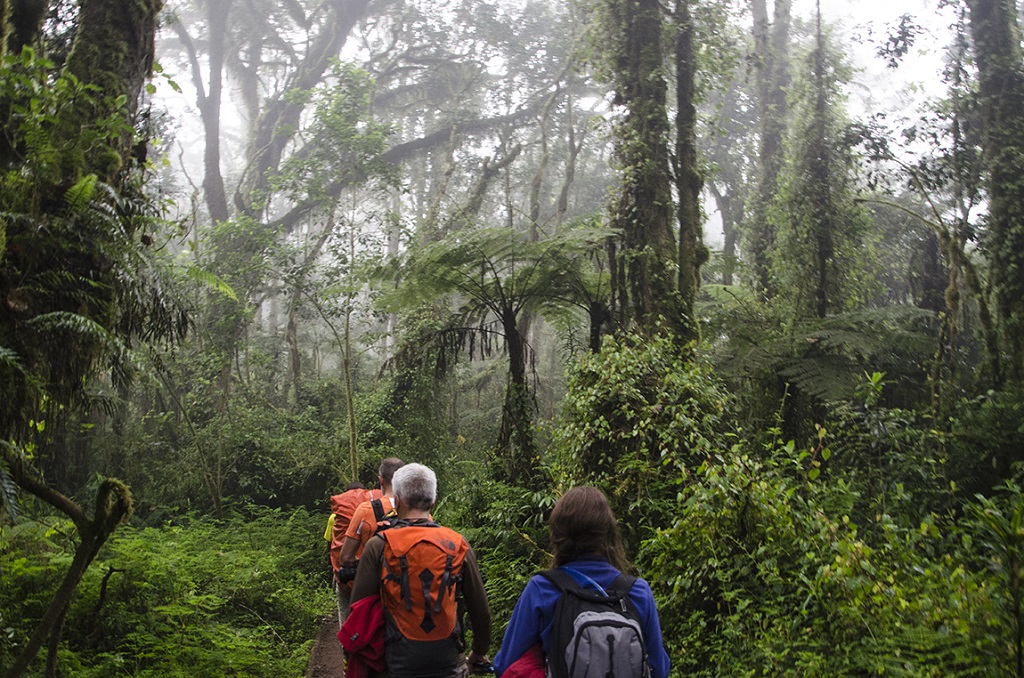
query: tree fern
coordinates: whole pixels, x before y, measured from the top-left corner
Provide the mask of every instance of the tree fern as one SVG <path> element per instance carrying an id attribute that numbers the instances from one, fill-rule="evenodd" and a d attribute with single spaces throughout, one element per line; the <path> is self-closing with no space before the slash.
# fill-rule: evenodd
<path id="1" fill-rule="evenodd" d="M 898 306 L 847 313 L 799 323 L 787 329 L 765 321 L 761 331 L 756 330 L 756 323 L 746 322 L 741 334 L 721 338 L 715 350 L 723 376 L 732 380 L 750 380 L 773 375 L 796 387 L 802 392 L 822 401 L 829 402 L 851 399 L 858 378 L 865 370 L 898 372 L 913 379 L 923 379 L 924 370 L 934 351 L 935 317 L 931 312 L 908 306 Z M 737 308 L 737 313 L 746 313 Z"/>

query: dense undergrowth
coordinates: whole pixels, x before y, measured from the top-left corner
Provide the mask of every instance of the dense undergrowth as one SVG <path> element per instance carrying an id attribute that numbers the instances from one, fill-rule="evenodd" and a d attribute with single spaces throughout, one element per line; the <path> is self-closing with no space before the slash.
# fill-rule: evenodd
<path id="1" fill-rule="evenodd" d="M 190 513 L 156 527 L 122 527 L 115 534 L 79 588 L 67 616 L 60 658 L 61 675 L 81 677 L 132 676 L 146 677 L 241 676 L 276 678 L 304 675 L 319 619 L 333 608 L 323 565 L 322 516 L 301 510 L 287 512 L 250 506 L 219 519 Z M 70 559 L 72 526 L 65 521 L 40 518 L 3 526 L 0 536 L 0 664 L 6 665 L 31 631 L 31 622 L 39 618 Z"/>
<path id="2" fill-rule="evenodd" d="M 866 375 L 852 400 L 829 404 L 813 433 L 800 444 L 784 434 L 783 407 L 774 422 L 741 427 L 734 400 L 705 364 L 678 356 L 669 342 L 609 342 L 570 371 L 563 407 L 529 488 L 508 483 L 482 453 L 462 449 L 429 461 L 441 477 L 436 519 L 465 533 L 477 552 L 494 613 L 494 651 L 527 578 L 549 563 L 545 516 L 562 490 L 579 483 L 597 484 L 613 499 L 636 571 L 652 583 L 675 676 L 1021 676 L 1024 660 L 1024 499 L 1014 467 L 1020 401 L 1005 396 L 952 404 L 944 421 L 886 403 L 883 375 Z M 59 676 L 302 676 L 319 619 L 332 610 L 322 534 L 325 509 L 271 509 L 248 503 L 219 517 L 157 508 L 116 532 L 72 600 L 59 652 Z M 9 662 L 27 637 L 70 561 L 75 531 L 67 521 L 41 517 L 28 505 L 23 517 L 0 530 L 0 662 Z M 29 675 L 44 675 L 41 659 Z"/>

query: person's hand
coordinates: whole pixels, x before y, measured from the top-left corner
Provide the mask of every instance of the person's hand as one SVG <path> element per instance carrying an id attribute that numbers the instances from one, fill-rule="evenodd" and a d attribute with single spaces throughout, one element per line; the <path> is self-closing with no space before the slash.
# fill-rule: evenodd
<path id="1" fill-rule="evenodd" d="M 487 656 L 471 652 L 467 659 L 470 675 L 489 675 L 495 672 L 494 668 Z"/>

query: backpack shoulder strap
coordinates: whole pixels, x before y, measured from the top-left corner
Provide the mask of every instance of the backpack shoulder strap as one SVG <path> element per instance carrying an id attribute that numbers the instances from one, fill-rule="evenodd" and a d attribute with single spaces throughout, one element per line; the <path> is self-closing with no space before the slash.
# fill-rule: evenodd
<path id="1" fill-rule="evenodd" d="M 613 592 L 617 594 L 621 597 L 628 597 L 630 591 L 638 578 L 635 576 L 624 573 L 620 573 L 618 576 L 607 589 L 611 593 Z"/>
<path id="2" fill-rule="evenodd" d="M 620 573 L 610 586 L 604 591 L 605 595 L 600 591 L 584 587 L 574 576 L 564 570 L 558 568 L 542 571 L 538 573 L 546 578 L 556 585 L 563 594 L 570 592 L 582 598 L 595 601 L 611 599 L 627 601 L 631 606 L 629 599 L 629 592 L 637 580 L 636 576 Z"/>
<path id="3" fill-rule="evenodd" d="M 575 592 L 579 592 L 583 590 L 581 585 L 568 573 L 558 568 L 540 571 L 538 574 L 544 577 L 553 583 L 563 593 L 570 591 Z"/>

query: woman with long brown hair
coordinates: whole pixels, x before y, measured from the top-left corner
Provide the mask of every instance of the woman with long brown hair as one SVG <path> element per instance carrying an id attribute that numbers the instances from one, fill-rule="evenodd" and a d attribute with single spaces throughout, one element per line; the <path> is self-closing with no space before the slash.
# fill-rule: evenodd
<path id="1" fill-rule="evenodd" d="M 552 633 L 555 626 L 555 610 L 564 589 L 556 582 L 568 575 L 582 588 L 605 594 L 612 593 L 626 581 L 628 586 L 628 600 L 640 625 L 651 678 L 667 678 L 670 662 L 664 647 L 655 603 L 648 583 L 644 579 L 619 576 L 630 570 L 615 516 L 604 494 L 597 487 L 581 486 L 570 489 L 556 503 L 549 520 L 549 528 L 555 576 L 545 572 L 531 578 L 516 604 L 494 664 L 499 676 L 515 664 L 515 675 L 543 675 L 540 662 L 548 659 L 552 650 Z M 530 663 L 532 656 L 534 669 L 519 673 L 519 668 Z"/>

